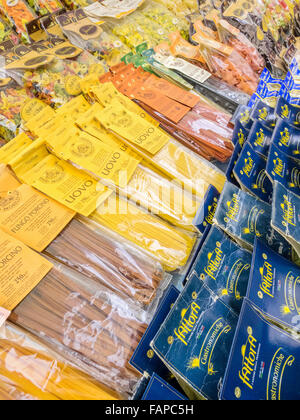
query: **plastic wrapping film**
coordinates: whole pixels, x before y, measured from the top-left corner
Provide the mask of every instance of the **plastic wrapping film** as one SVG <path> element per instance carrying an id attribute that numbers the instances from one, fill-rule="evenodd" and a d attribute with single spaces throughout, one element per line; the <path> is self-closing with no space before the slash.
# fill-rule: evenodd
<path id="1" fill-rule="evenodd" d="M 144 16 L 141 12 L 138 11 L 127 17 L 120 22 L 115 23 L 113 22 L 109 23 L 112 29 L 112 32 L 123 42 L 130 48 L 133 50 L 142 43 L 147 42 L 149 47 L 153 47 L 160 43 L 168 40 L 168 30 L 163 27 L 156 22 Z"/>
<path id="2" fill-rule="evenodd" d="M 89 218 L 129 241 L 147 253 L 160 262 L 165 270 L 171 272 L 183 269 L 189 259 L 192 255 L 197 239 L 195 234 L 187 232 L 175 227 L 151 213 L 141 208 L 127 200 L 113 193 L 107 201 L 100 205 L 98 208 Z"/>
<path id="3" fill-rule="evenodd" d="M 230 119 L 228 115 L 221 111 L 201 101 L 186 115 L 182 118 L 178 124 L 175 124 L 158 112 L 141 103 L 140 104 L 146 111 L 160 122 L 163 128 L 192 151 L 209 160 L 215 159 L 223 162 L 228 160 L 232 156 L 233 146 L 231 141 L 232 137 L 232 129 L 228 126 Z"/>
<path id="4" fill-rule="evenodd" d="M 209 185 L 211 184 L 215 186 L 220 193 L 222 191 L 225 181 L 224 174 L 208 162 L 181 145 L 174 139 L 170 139 L 169 143 L 159 152 L 154 156 L 152 158 L 153 163 L 169 173 L 177 181 L 193 191 L 200 199 L 203 199 Z"/>
<path id="5" fill-rule="evenodd" d="M 20 131 L 22 131 L 22 110 L 25 103 L 31 98 L 33 98 L 32 92 L 28 89 L 24 87 L 20 86 L 13 80 L 9 78 L 1 79 L 0 86 L 0 135 L 5 141 L 9 141 L 19 134 Z"/>
<path id="6" fill-rule="evenodd" d="M 156 261 L 146 255 L 134 247 L 114 238 L 109 232 L 102 230 L 98 232 L 87 224 L 82 221 L 74 219 L 56 239 L 45 249 L 44 253 L 85 275 L 100 285 L 104 285 L 115 293 L 128 299 L 132 299 L 138 306 L 148 305 L 154 300 L 160 286 L 162 287 L 167 277 L 161 265 Z"/>
<path id="7" fill-rule="evenodd" d="M 25 53 L 24 48 L 20 50 L 22 57 L 15 61 L 11 61 L 10 55 L 14 55 L 16 49 L 10 52 L 5 53 L 4 60 L 7 64 L 5 68 L 6 75 L 19 83 L 24 89 L 29 90 L 38 98 L 55 108 L 62 106 L 73 98 L 81 93 L 80 81 L 82 77 L 86 76 L 90 71 L 96 71 L 97 65 L 102 66 L 99 60 L 89 53 L 60 40 L 51 39 L 53 43 L 37 43 L 29 47 Z M 26 60 L 26 54 L 28 54 L 28 60 Z"/>
<path id="8" fill-rule="evenodd" d="M 129 360 L 146 330 L 149 321 L 147 313 L 114 294 L 109 290 L 95 282 L 61 265 L 56 265 L 50 272 L 11 314 L 10 321 L 34 334 L 53 347 L 68 360 L 74 363 L 95 379 L 112 390 L 118 392 L 124 399 L 132 395 L 141 375 L 128 364 Z"/>
<path id="9" fill-rule="evenodd" d="M 55 400 L 115 400 L 119 398 L 117 394 L 104 388 L 101 384 L 66 360 L 30 334 L 8 322 L 0 328 L 0 400 Z"/>
<path id="10" fill-rule="evenodd" d="M 29 5 L 35 12 L 38 16 L 44 16 L 48 14 L 48 13 L 52 13 L 62 8 L 63 7 L 63 3 L 58 0 L 26 0 Z"/>
<path id="11" fill-rule="evenodd" d="M 120 195 L 128 197 L 132 201 L 145 208 L 176 226 L 191 232 L 196 232 L 196 228 L 192 225 L 196 216 L 197 211 L 201 204 L 201 201 L 187 191 L 182 190 L 179 186 L 171 182 L 166 178 L 157 174 L 154 170 L 146 167 L 142 163 L 138 167 L 128 184 L 124 189 L 119 189 Z"/>
<path id="12" fill-rule="evenodd" d="M 234 2 L 230 0 L 226 0 L 222 2 L 221 11 L 224 19 L 237 28 L 247 37 L 252 44 L 256 46 L 267 63 L 275 64 L 277 47 L 275 38 L 273 37 L 277 33 L 276 24 L 276 20 L 272 20 L 272 14 L 268 14 L 268 20 L 271 18 L 272 23 L 269 29 L 265 27 L 266 23 L 266 19 L 263 20 L 263 15 L 266 11 L 266 4 L 261 1 L 257 3 L 257 7 L 255 7 L 255 2 L 247 4 L 247 8 L 244 9 L 242 2 Z"/>
<path id="13" fill-rule="evenodd" d="M 96 24 L 92 22 L 83 9 L 77 9 L 77 10 L 63 14 L 56 18 L 64 34 L 72 44 L 89 51 L 95 56 L 100 59 L 104 59 L 109 66 L 113 66 L 119 63 L 122 57 L 130 52 L 130 49 L 117 37 L 111 32 L 107 25 L 103 24 Z"/>
<path id="14" fill-rule="evenodd" d="M 187 21 L 185 18 L 170 12 L 166 6 L 162 3 L 160 4 L 155 1 L 146 2 L 139 10 L 144 16 L 157 23 L 168 33 L 174 32 L 175 30 L 179 30 L 183 36 L 187 36 L 189 31 L 189 26 Z"/>
<path id="15" fill-rule="evenodd" d="M 15 28 L 17 32 L 24 40 L 24 41 L 28 41 L 28 35 L 26 29 L 26 23 L 27 23 L 33 20 L 37 17 L 33 10 L 28 6 L 25 1 L 21 0 L 13 1 L 15 2 L 10 2 L 5 0 L 1 0 L 0 5 L 0 9 L 7 17 Z"/>

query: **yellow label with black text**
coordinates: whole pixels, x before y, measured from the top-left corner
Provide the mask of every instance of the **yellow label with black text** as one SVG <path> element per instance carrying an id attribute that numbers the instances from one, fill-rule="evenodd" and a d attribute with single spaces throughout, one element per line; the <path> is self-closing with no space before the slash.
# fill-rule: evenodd
<path id="1" fill-rule="evenodd" d="M 149 123 L 145 120 L 133 113 L 129 111 L 116 100 L 113 100 L 111 105 L 99 113 L 96 117 L 106 129 L 110 130 L 121 137 L 127 140 L 153 155 L 157 153 L 170 141 L 170 137 L 157 127 Z"/>
<path id="2" fill-rule="evenodd" d="M 96 180 L 84 172 L 77 169 L 70 164 L 50 154 L 24 176 L 25 180 L 35 188 L 72 210 L 82 215 L 87 217 L 102 203 L 112 194 L 112 191 L 102 185 Z"/>
<path id="3" fill-rule="evenodd" d="M 38 252 L 42 252 L 60 233 L 72 219 L 76 213 L 26 184 L 21 184 L 18 188 L 7 191 L 3 191 L 2 184 L 0 190 L 0 226 L 4 231 L 25 243 L 28 246 Z"/>
<path id="4" fill-rule="evenodd" d="M 3 231 L 0 231 L 0 306 L 8 311 L 12 311 L 38 284 L 49 272 L 53 266 L 48 260 L 32 250 L 20 241 L 14 238 Z"/>
<path id="5" fill-rule="evenodd" d="M 51 141 L 49 142 L 55 154 L 65 160 L 69 161 L 82 169 L 92 173 L 97 177 L 110 181 L 115 185 L 121 187 L 125 187 L 132 177 L 140 161 L 131 157 L 128 153 L 120 151 L 117 147 L 113 147 L 82 131 L 73 129 L 60 136 L 53 136 Z"/>

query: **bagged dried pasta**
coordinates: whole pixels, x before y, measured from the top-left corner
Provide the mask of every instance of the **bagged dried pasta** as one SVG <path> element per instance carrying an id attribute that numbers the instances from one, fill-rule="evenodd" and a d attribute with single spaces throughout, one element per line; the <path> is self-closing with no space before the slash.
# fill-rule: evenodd
<path id="1" fill-rule="evenodd" d="M 93 378 L 82 371 L 75 365 L 67 361 L 35 337 L 24 330 L 8 322 L 0 328 L 0 375 L 1 379 L 0 388 L 0 400 L 44 401 L 67 400 L 116 400 L 120 398 L 117 394 L 107 389 Z"/>
<path id="2" fill-rule="evenodd" d="M 68 266 L 77 270 L 101 285 L 104 285 L 115 293 L 134 301 L 135 305 L 146 306 L 151 304 L 169 279 L 159 262 L 138 249 L 132 244 L 123 240 L 119 236 L 97 226 L 97 230 L 88 220 L 74 220 L 75 212 L 60 204 L 25 184 L 20 184 L 7 168 L 1 172 L 0 183 L 2 192 L 0 201 L 4 210 L 0 210 L 0 224 L 4 230 L 37 251 L 45 254 Z M 40 157 L 36 150 L 31 156 L 22 154 L 21 158 L 24 163 L 34 163 L 34 159 L 39 162 Z M 18 174 L 20 173 L 16 158 L 9 161 Z M 7 208 L 7 203 L 12 201 L 16 196 L 17 200 L 13 207 Z"/>
<path id="3" fill-rule="evenodd" d="M 18 83 L 11 78 L 8 77 L 1 80 L 0 89 L 0 135 L 5 141 L 9 141 L 12 139 L 24 130 L 24 123 L 28 117 L 28 109 L 31 109 L 31 105 L 39 109 L 44 106 L 41 102 L 35 99 L 33 94 L 29 88 L 20 86 Z M 31 113 L 34 113 L 33 108 Z"/>
<path id="4" fill-rule="evenodd" d="M 0 5 L 0 9 L 7 17 L 15 28 L 17 32 L 25 42 L 28 42 L 29 40 L 26 28 L 26 24 L 33 20 L 37 17 L 33 10 L 29 6 L 26 2 L 22 0 L 18 0 L 13 2 L 9 2 L 5 0 L 1 0 Z"/>
<path id="5" fill-rule="evenodd" d="M 95 379 L 124 398 L 131 396 L 140 378 L 140 374 L 129 365 L 129 360 L 143 335 L 149 321 L 147 313 L 133 306 L 129 303 L 93 281 L 61 265 L 56 264 L 51 271 L 11 314 L 10 319 L 14 324 L 27 330 L 55 348 L 68 360 L 74 363 Z"/>
<path id="6" fill-rule="evenodd" d="M 6 72 L 22 86 L 34 93 L 34 95 L 55 108 L 59 107 L 81 93 L 80 80 L 91 71 L 92 65 L 101 65 L 97 59 L 87 52 L 73 46 L 63 39 L 53 38 L 51 42 L 40 42 L 33 44 L 29 47 L 16 47 L 13 52 L 9 52 L 5 54 L 6 66 Z M 13 60 L 10 55 L 13 55 Z"/>
<path id="7" fill-rule="evenodd" d="M 160 262 L 166 271 L 174 271 L 183 269 L 193 254 L 197 240 L 197 236 L 193 233 L 185 232 L 175 227 L 144 209 L 117 195 L 113 194 L 106 201 L 99 205 L 96 211 L 89 216 L 91 220 L 117 234 L 121 237 L 130 242 Z"/>
<path id="8" fill-rule="evenodd" d="M 98 58 L 105 61 L 109 66 L 113 66 L 119 63 L 122 57 L 130 52 L 130 49 L 121 42 L 119 38 L 115 36 L 105 24 L 96 24 L 92 22 L 83 9 L 78 9 L 61 15 L 56 18 L 64 34 L 72 44 L 89 51 Z M 103 72 L 104 74 L 105 69 L 104 67 Z"/>

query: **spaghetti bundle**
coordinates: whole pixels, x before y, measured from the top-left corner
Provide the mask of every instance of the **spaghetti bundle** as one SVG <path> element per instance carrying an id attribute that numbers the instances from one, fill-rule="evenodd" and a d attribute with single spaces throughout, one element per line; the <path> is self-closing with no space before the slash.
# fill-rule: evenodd
<path id="1" fill-rule="evenodd" d="M 174 225 L 183 228 L 188 231 L 195 232 L 195 228 L 193 222 L 201 202 L 195 197 L 174 184 L 164 177 L 160 176 L 154 171 L 144 166 L 144 164 L 140 164 L 128 184 L 124 189 L 119 189 L 120 195 L 127 197 L 132 201 L 159 216 Z"/>
<path id="2" fill-rule="evenodd" d="M 138 250 L 123 242 L 116 240 L 107 232 L 97 232 L 86 224 L 78 220 L 74 219 L 54 241 L 48 246 L 44 252 L 47 255 L 85 275 L 98 283 L 103 284 L 111 290 L 133 300 L 142 305 L 148 305 L 155 298 L 157 289 L 164 280 L 164 272 L 160 264 Z"/>
<path id="3" fill-rule="evenodd" d="M 111 230 L 117 233 L 122 237 L 149 253 L 162 264 L 167 271 L 174 271 L 185 266 L 193 250 L 196 240 L 196 236 L 176 229 L 173 226 L 154 215 L 141 209 L 127 201 L 116 195 L 112 195 L 106 202 L 99 206 L 96 212 L 92 213 L 90 219 Z"/>
<path id="4" fill-rule="evenodd" d="M 0 400 L 114 400 L 118 399 L 117 395 L 104 389 L 101 385 L 92 378 L 58 356 L 46 346 L 42 344 L 24 331 L 7 323 L 0 331 Z"/>
<path id="5" fill-rule="evenodd" d="M 66 359 L 74 362 L 101 383 L 125 397 L 129 396 L 133 391 L 140 376 L 129 364 L 129 360 L 143 335 L 147 326 L 148 316 L 144 311 L 137 309 L 105 288 L 85 277 L 78 275 L 70 269 L 56 265 L 50 272 L 11 314 L 10 320 L 15 324 L 27 330 L 55 346 Z"/>

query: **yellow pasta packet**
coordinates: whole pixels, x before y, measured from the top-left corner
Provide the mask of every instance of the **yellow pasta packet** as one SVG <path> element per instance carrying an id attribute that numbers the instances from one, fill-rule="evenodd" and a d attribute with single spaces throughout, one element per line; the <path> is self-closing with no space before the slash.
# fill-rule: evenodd
<path id="1" fill-rule="evenodd" d="M 23 151 L 28 145 L 32 144 L 32 140 L 24 133 L 21 133 L 0 149 L 0 163 L 2 163 L 6 164 L 16 155 Z"/>
<path id="2" fill-rule="evenodd" d="M 65 160 L 69 161 L 82 169 L 91 173 L 97 178 L 106 180 L 119 187 L 126 187 L 137 168 L 139 161 L 133 158 L 126 152 L 122 152 L 116 147 L 113 144 L 109 145 L 78 129 L 75 128 L 63 133 L 61 136 L 53 136 L 51 140 L 48 140 L 55 154 Z"/>
<path id="3" fill-rule="evenodd" d="M 104 201 L 111 195 L 112 191 L 107 188 L 86 173 L 77 169 L 67 162 L 61 160 L 53 155 L 49 154 L 40 163 L 33 167 L 30 171 L 23 175 L 24 181 L 50 197 L 56 200 L 70 209 L 84 216 L 88 216 Z"/>
<path id="4" fill-rule="evenodd" d="M 110 130 L 125 139 L 130 139 L 130 142 L 137 145 L 143 150 L 153 155 L 160 151 L 169 141 L 170 137 L 157 127 L 136 115 L 136 114 L 129 111 L 115 99 L 114 99 L 109 107 L 106 108 L 102 111 L 96 117 L 106 129 Z"/>

